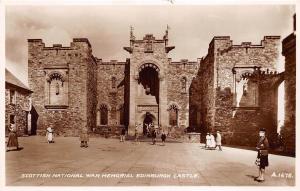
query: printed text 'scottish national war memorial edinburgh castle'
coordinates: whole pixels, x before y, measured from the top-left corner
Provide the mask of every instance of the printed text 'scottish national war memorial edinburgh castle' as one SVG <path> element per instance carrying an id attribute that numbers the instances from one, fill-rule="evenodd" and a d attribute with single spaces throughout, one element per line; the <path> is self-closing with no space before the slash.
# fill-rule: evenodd
<path id="1" fill-rule="evenodd" d="M 120 61 L 112 60 L 108 62 L 93 56 L 91 43 L 85 38 L 74 38 L 69 47 L 64 47 L 59 44 L 55 44 L 51 47 L 46 47 L 41 39 L 28 39 L 28 65 L 29 89 L 31 93 L 31 108 L 29 122 L 21 133 L 36 134 L 45 134 L 46 127 L 51 127 L 55 129 L 56 134 L 66 136 L 78 136 L 83 127 L 87 127 L 91 135 L 107 133 L 111 135 L 119 134 L 121 127 L 125 126 L 128 130 L 128 134 L 133 136 L 135 132 L 135 125 L 153 123 L 156 127 L 168 132 L 170 136 L 179 137 L 187 132 L 198 132 L 205 136 L 208 131 L 221 131 L 224 144 L 254 146 L 257 140 L 257 133 L 260 127 L 266 128 L 271 140 L 277 134 L 278 124 L 277 116 L 278 110 L 278 87 L 284 80 L 285 84 L 285 121 L 281 133 L 285 141 L 287 152 L 294 152 L 295 146 L 295 79 L 296 75 L 295 66 L 295 32 L 282 40 L 279 36 L 268 36 L 262 37 L 261 43 L 257 45 L 247 41 L 235 46 L 229 36 L 215 36 L 208 45 L 208 51 L 207 55 L 194 61 L 182 60 L 175 62 L 167 54 L 175 48 L 168 43 L 168 31 L 159 39 L 148 33 L 141 39 L 136 39 L 131 29 L 130 36 L 130 45 L 124 48 L 130 55 L 126 61 Z M 281 73 L 276 73 L 276 66 L 281 53 L 285 58 L 285 71 Z M 9 114 L 5 114 L 9 125 Z"/>

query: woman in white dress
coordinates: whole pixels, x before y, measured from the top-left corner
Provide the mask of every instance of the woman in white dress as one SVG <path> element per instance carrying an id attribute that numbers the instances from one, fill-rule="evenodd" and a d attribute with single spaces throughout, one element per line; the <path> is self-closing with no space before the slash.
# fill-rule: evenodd
<path id="1" fill-rule="evenodd" d="M 48 127 L 46 131 L 46 135 L 48 143 L 53 143 L 54 142 L 53 139 L 53 131 L 51 127 Z"/>
<path id="2" fill-rule="evenodd" d="M 206 138 L 206 143 L 205 147 L 208 148 L 210 147 L 211 143 L 211 138 L 209 134 L 210 133 L 207 133 Z"/>
<path id="3" fill-rule="evenodd" d="M 210 140 L 211 142 L 210 147 L 211 149 L 215 149 L 216 145 L 215 138 L 213 134 L 211 132 L 210 134 Z"/>

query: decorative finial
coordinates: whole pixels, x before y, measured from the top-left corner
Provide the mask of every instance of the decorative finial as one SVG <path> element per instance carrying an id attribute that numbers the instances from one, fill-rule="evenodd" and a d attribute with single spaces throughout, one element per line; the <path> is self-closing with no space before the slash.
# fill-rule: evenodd
<path id="1" fill-rule="evenodd" d="M 133 32 L 134 28 L 130 25 L 130 40 L 135 40 L 135 35 L 134 37 Z"/>
<path id="2" fill-rule="evenodd" d="M 168 38 L 168 32 L 170 28 L 168 24 L 167 26 L 166 32 L 165 37 L 167 40 Z"/>

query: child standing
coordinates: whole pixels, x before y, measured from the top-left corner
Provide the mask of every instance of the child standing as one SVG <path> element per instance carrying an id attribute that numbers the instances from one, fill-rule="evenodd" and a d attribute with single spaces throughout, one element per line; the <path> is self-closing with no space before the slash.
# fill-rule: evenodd
<path id="1" fill-rule="evenodd" d="M 87 143 L 89 140 L 88 133 L 88 129 L 87 128 L 83 128 L 81 134 L 80 135 L 80 139 L 81 143 L 80 147 L 84 147 L 87 148 L 88 147 L 88 143 Z"/>

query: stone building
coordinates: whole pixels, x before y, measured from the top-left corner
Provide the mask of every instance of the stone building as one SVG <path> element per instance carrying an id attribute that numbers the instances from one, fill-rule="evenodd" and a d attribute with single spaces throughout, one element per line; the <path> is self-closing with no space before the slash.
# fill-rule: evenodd
<path id="1" fill-rule="evenodd" d="M 129 135 L 134 135 L 135 125 L 143 125 L 141 133 L 146 131 L 146 124 L 153 123 L 156 128 L 163 129 L 172 135 L 183 134 L 185 130 L 200 132 L 204 135 L 210 131 L 220 130 L 223 135 L 223 143 L 230 144 L 251 146 L 255 145 L 259 128 L 266 127 L 272 145 L 272 137 L 277 136 L 278 86 L 286 79 L 287 90 L 295 91 L 295 50 L 293 53 L 293 43 L 292 36 L 283 41 L 283 53 L 286 57 L 287 69 L 292 77 L 286 78 L 286 74 L 276 72 L 276 65 L 278 64 L 280 40 L 280 36 L 265 36 L 259 45 L 255 45 L 250 42 L 245 42 L 235 46 L 229 36 L 215 36 L 210 43 L 207 55 L 195 61 L 190 61 L 183 59 L 177 62 L 168 57 L 168 53 L 175 47 L 168 44 L 168 29 L 160 40 L 148 33 L 141 39 L 136 39 L 131 29 L 129 45 L 123 48 L 129 53 L 129 57 L 124 61 L 111 60 L 106 62 L 94 56 L 90 42 L 85 38 L 75 38 L 68 48 L 58 44 L 47 48 L 41 39 L 28 39 L 28 55 L 29 85 L 32 92 L 32 109 L 36 111 L 37 125 L 37 133 L 43 134 L 48 126 L 54 128 L 57 134 L 68 136 L 77 136 L 82 127 L 87 127 L 91 132 L 103 134 L 109 133 L 118 134 L 121 127 L 126 126 Z M 295 97 L 289 96 L 287 100 L 286 118 L 292 118 L 286 121 L 286 126 L 292 126 L 295 115 Z M 293 136 L 294 129 L 290 127 L 286 134 Z"/>
<path id="2" fill-rule="evenodd" d="M 44 134 L 47 127 L 52 127 L 58 135 L 77 136 L 81 128 L 88 127 L 91 129 L 96 127 L 97 85 L 97 64 L 96 60 L 92 54 L 92 49 L 88 39 L 82 38 L 75 38 L 69 47 L 63 47 L 59 44 L 53 45 L 53 47 L 46 47 L 41 39 L 28 39 L 28 75 L 30 89 L 34 92 L 32 95 L 32 106 L 37 112 L 39 116 L 37 122 L 37 134 Z"/>
<path id="3" fill-rule="evenodd" d="M 136 40 L 131 30 L 129 47 L 123 48 L 130 53 L 130 58 L 123 62 L 114 60 L 106 62 L 93 56 L 90 42 L 84 38 L 75 38 L 69 47 L 63 47 L 59 43 L 47 48 L 41 39 L 28 39 L 28 56 L 29 86 L 34 92 L 32 96 L 33 106 L 39 116 L 37 123 L 38 127 L 38 132 L 43 134 L 48 126 L 54 128 L 57 134 L 69 136 L 76 136 L 82 127 L 87 127 L 91 131 L 97 132 L 110 131 L 117 132 L 122 126 L 126 126 L 130 135 L 134 134 L 135 125 L 143 124 L 143 132 L 146 124 L 153 123 L 155 127 L 167 130 L 175 133 L 184 131 L 189 125 L 189 87 L 199 68 L 199 61 L 191 62 L 185 59 L 174 63 L 168 56 L 168 52 L 176 47 L 168 45 L 168 30 L 162 39 L 157 39 L 149 33 L 142 39 Z"/>
<path id="4" fill-rule="evenodd" d="M 5 73 L 5 134 L 8 135 L 8 129 L 13 122 L 16 126 L 18 136 L 21 136 L 31 134 L 31 95 L 32 91 L 27 87 L 19 80 L 9 71 L 6 68 Z"/>
<path id="5" fill-rule="evenodd" d="M 277 87 L 283 79 L 282 75 L 275 74 L 276 65 L 278 61 L 280 36 L 265 36 L 260 45 L 254 45 L 250 42 L 244 42 L 239 45 L 234 45 L 228 36 L 215 36 L 209 45 L 207 56 L 201 59 L 200 66 L 197 76 L 193 81 L 190 91 L 191 91 L 190 106 L 191 106 L 190 115 L 191 127 L 195 127 L 204 135 L 206 132 L 220 130 L 224 137 L 223 142 L 227 144 L 248 145 L 253 146 L 257 140 L 257 133 L 260 127 L 266 127 L 269 132 L 276 133 L 277 127 L 276 123 L 277 109 Z"/>
<path id="6" fill-rule="evenodd" d="M 291 153 L 295 154 L 295 142 L 296 135 L 295 131 L 296 126 L 295 122 L 296 118 L 296 13 L 294 16 L 294 32 L 292 33 L 288 36 L 282 41 L 282 53 L 284 57 L 285 55 L 285 93 L 285 120 L 283 132 L 283 137 L 285 141 L 285 144 L 287 152 L 291 152 Z"/>

